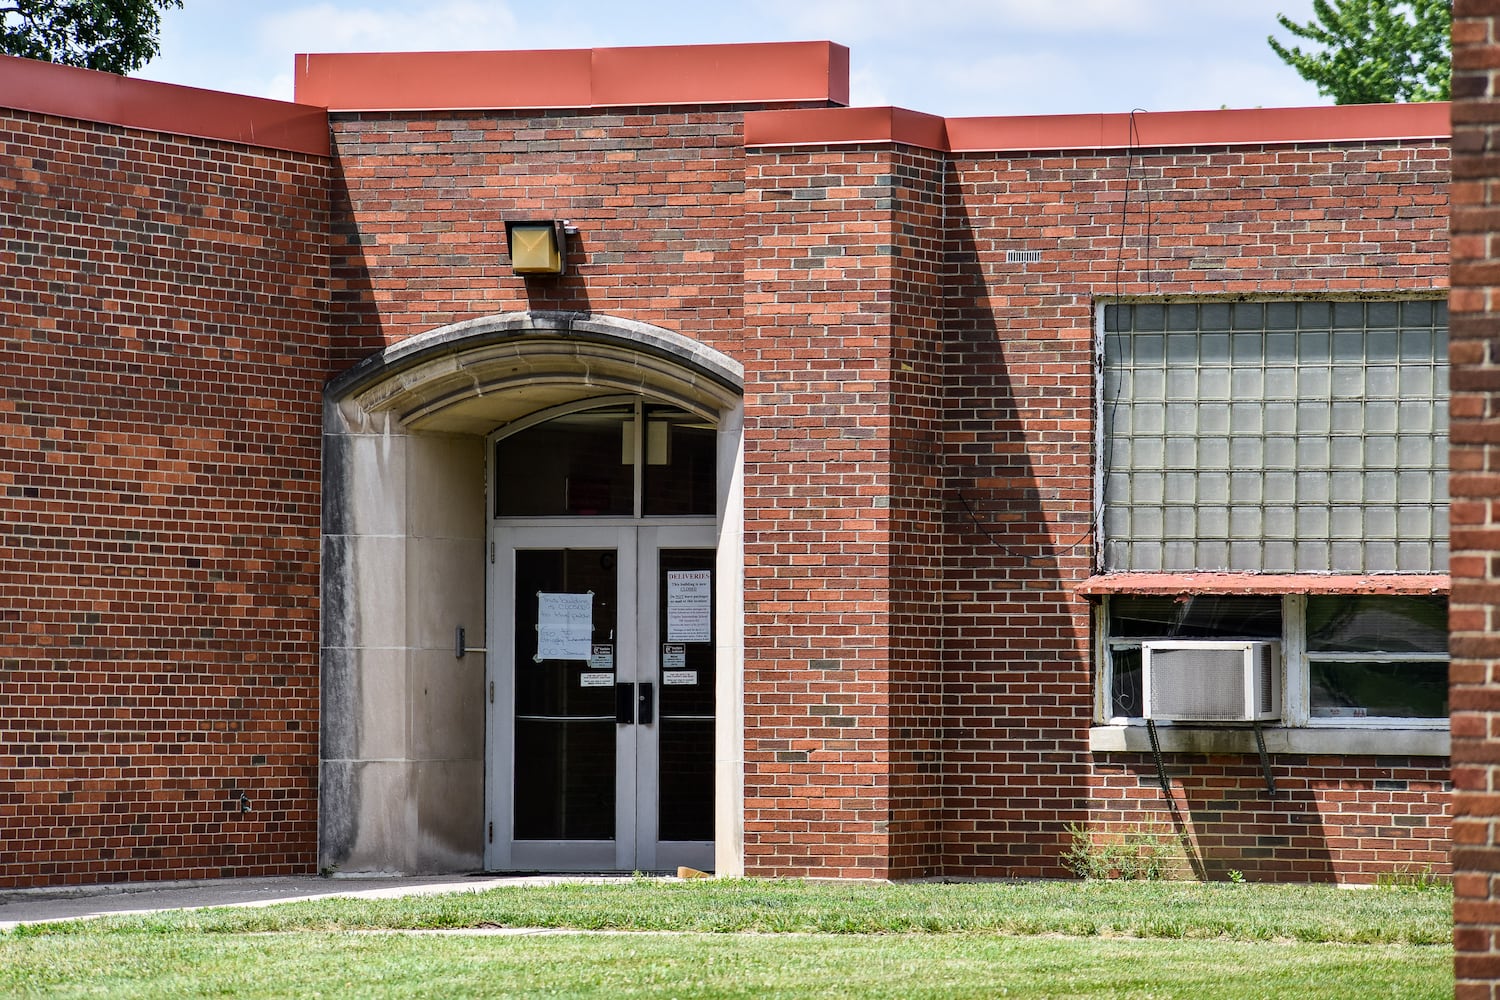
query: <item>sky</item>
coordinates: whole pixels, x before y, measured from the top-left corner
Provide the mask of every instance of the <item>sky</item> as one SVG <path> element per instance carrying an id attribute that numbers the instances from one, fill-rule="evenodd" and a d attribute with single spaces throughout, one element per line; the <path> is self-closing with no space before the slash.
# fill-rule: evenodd
<path id="1" fill-rule="evenodd" d="M 1332 103 L 1276 57 L 1265 41 L 1268 34 L 1294 41 L 1275 21 L 1279 12 L 1302 24 L 1312 20 L 1312 0 L 670 0 L 530 0 L 186 0 L 184 9 L 164 12 L 160 55 L 134 76 L 263 97 L 292 100 L 293 55 L 308 52 L 441 51 L 468 49 L 540 49 L 829 39 L 851 47 L 851 105 L 892 105 L 944 116 L 1014 115 L 1296 106 Z"/>

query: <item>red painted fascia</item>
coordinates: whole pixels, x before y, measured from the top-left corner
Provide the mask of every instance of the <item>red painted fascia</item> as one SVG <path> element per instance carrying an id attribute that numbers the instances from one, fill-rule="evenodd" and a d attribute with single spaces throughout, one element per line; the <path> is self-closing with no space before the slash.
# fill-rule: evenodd
<path id="1" fill-rule="evenodd" d="M 830 41 L 526 51 L 305 54 L 296 56 L 295 93 L 298 101 L 341 111 L 507 110 L 672 105 L 811 102 L 848 103 L 849 49 Z"/>
<path id="2" fill-rule="evenodd" d="M 1451 580 L 1447 574 L 1374 574 L 1370 575 L 1213 573 L 1163 573 L 1138 572 L 1109 574 L 1092 577 L 1073 588 L 1076 593 L 1086 596 L 1098 596 L 1114 594 L 1173 595 L 1384 594 L 1394 595 L 1445 594 L 1450 590 Z"/>
<path id="3" fill-rule="evenodd" d="M 1139 148 L 1447 138 L 1451 135 L 1450 106 L 1447 102 L 1209 111 L 1144 112 L 1117 114 L 957 118 L 942 119 L 894 108 L 793 109 L 752 112 L 745 116 L 746 145 L 750 147 L 839 145 L 895 142 L 946 152 L 1002 152 L 1042 150 Z"/>
<path id="4" fill-rule="evenodd" d="M 870 143 L 895 143 L 942 151 L 949 151 L 948 119 L 894 107 L 862 107 L 826 109 L 795 109 L 746 113 L 745 123 L 747 147 L 799 145 L 844 145 Z"/>
<path id="5" fill-rule="evenodd" d="M 0 107 L 78 120 L 323 156 L 330 154 L 330 141 L 326 110 L 322 108 L 144 80 L 0 54 Z"/>

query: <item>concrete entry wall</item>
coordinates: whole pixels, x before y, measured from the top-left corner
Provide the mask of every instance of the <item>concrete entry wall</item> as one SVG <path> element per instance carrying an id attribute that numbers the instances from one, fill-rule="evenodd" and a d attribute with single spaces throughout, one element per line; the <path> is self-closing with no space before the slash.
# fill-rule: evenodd
<path id="1" fill-rule="evenodd" d="M 572 314 L 518 313 L 467 321 L 407 340 L 367 360 L 331 383 L 325 396 L 321 759 L 319 865 L 325 870 L 423 873 L 479 870 L 484 865 L 486 656 L 481 651 L 455 656 L 455 628 L 464 627 L 468 647 L 485 648 L 486 434 L 497 427 L 561 402 L 634 392 L 731 417 L 721 421 L 721 454 L 733 457 L 721 471 L 721 524 L 736 524 L 739 458 L 739 365 L 689 340 L 645 324 Z M 740 629 L 736 623 L 728 649 L 721 648 L 720 801 L 717 808 L 722 871 L 738 870 L 741 835 Z M 738 535 L 720 558 L 741 565 Z M 739 606 L 737 593 L 723 602 L 731 615 Z"/>
<path id="2" fill-rule="evenodd" d="M 325 435 L 324 631 L 322 641 L 322 740 L 319 867 L 358 871 L 459 871 L 480 868 L 483 792 L 483 653 L 454 656 L 454 627 L 465 627 L 470 645 L 484 647 L 484 542 L 483 439 L 467 436 L 405 433 L 387 416 L 352 425 L 334 408 Z"/>

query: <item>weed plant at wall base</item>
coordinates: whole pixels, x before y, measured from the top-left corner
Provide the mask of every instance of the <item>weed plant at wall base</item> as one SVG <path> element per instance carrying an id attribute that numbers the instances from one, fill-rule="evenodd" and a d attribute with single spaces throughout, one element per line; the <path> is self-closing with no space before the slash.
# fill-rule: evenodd
<path id="1" fill-rule="evenodd" d="M 1400 866 L 1393 871 L 1377 874 L 1375 884 L 1377 888 L 1416 891 L 1435 891 L 1448 889 L 1451 885 L 1450 880 L 1434 873 L 1433 868 L 1429 865 L 1420 870 L 1415 870 L 1407 866 Z"/>
<path id="2" fill-rule="evenodd" d="M 1121 834 L 1098 834 L 1082 824 L 1072 824 L 1067 829 L 1071 842 L 1061 861 L 1067 869 L 1084 879 L 1116 879 L 1130 881 L 1144 880 L 1149 881 L 1185 878 L 1188 872 L 1186 842 L 1181 836 L 1138 828 Z"/>

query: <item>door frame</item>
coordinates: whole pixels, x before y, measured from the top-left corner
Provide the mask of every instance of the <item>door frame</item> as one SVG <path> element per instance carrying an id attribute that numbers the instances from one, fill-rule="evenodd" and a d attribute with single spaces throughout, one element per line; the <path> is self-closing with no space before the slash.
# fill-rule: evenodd
<path id="1" fill-rule="evenodd" d="M 627 850 L 633 853 L 626 871 L 634 867 L 632 838 L 622 836 L 619 820 L 624 804 L 636 800 L 635 767 L 622 766 L 622 755 L 635 762 L 634 735 L 617 726 L 615 734 L 616 839 L 609 841 L 533 841 L 517 852 L 508 826 L 514 816 L 515 675 L 520 665 L 511 663 L 515 641 L 514 553 L 526 549 L 612 549 L 616 552 L 618 596 L 615 649 L 617 678 L 623 649 L 635 650 L 639 645 L 635 624 L 639 618 L 635 598 L 626 598 L 626 590 L 637 577 L 635 529 L 625 524 L 578 524 L 576 519 L 558 519 L 553 523 L 499 523 L 491 519 L 487 627 L 485 776 L 487 807 L 486 866 L 488 870 L 602 871 L 622 868 Z M 631 652 L 631 673 L 636 670 Z"/>
<path id="2" fill-rule="evenodd" d="M 653 594 L 649 609 L 637 605 L 637 677 L 655 684 L 655 724 L 649 737 L 638 741 L 637 775 L 647 775 L 655 789 L 657 809 L 636 808 L 636 866 L 642 870 L 675 870 L 679 865 L 701 870 L 713 870 L 715 846 L 713 841 L 662 841 L 659 836 L 659 755 L 662 718 L 666 699 L 661 677 L 660 653 L 665 638 L 659 634 L 660 604 L 667 597 L 659 589 L 659 561 L 650 557 L 663 551 L 690 549 L 716 550 L 716 527 L 710 520 L 690 524 L 688 519 L 677 519 L 670 523 L 642 523 L 637 529 L 637 593 Z M 704 752 L 715 752 L 718 734 L 718 704 L 715 698 L 715 736 Z M 637 786 L 637 804 L 642 790 Z"/>
<path id="3" fill-rule="evenodd" d="M 487 831 L 485 854 L 487 871 L 651 871 L 683 865 L 706 870 L 714 866 L 714 842 L 661 842 L 658 837 L 658 819 L 657 801 L 660 704 L 657 622 L 662 594 L 658 592 L 658 563 L 650 555 L 676 549 L 716 549 L 716 525 L 709 518 L 679 518 L 646 522 L 617 518 L 491 519 L 490 544 L 485 765 Z M 649 726 L 637 723 L 616 728 L 616 838 L 612 841 L 517 841 L 509 834 L 514 808 L 515 675 L 521 665 L 512 663 L 516 628 L 513 553 L 529 549 L 606 549 L 616 551 L 619 595 L 616 621 L 615 672 L 617 683 L 649 681 L 657 686 L 657 721 Z"/>
<path id="4" fill-rule="evenodd" d="M 703 536 L 670 547 L 714 548 L 716 585 L 714 635 L 716 671 L 714 745 L 714 840 L 690 864 L 730 878 L 744 874 L 744 447 L 744 402 L 716 411 L 683 397 L 661 398 L 646 394 L 638 396 L 598 396 L 550 407 L 515 420 L 485 437 L 484 481 L 486 536 L 486 691 L 484 806 L 485 829 L 481 833 L 485 870 L 516 870 L 511 841 L 496 828 L 511 817 L 511 773 L 496 774 L 496 740 L 505 739 L 513 747 L 513 717 L 502 735 L 493 720 L 501 704 L 489 684 L 500 679 L 496 657 L 512 655 L 501 644 L 501 623 L 497 621 L 497 528 L 508 525 L 568 529 L 588 526 L 703 530 Z M 714 517 L 538 517 L 498 519 L 493 516 L 495 441 L 555 416 L 629 400 L 664 401 L 695 411 L 716 423 L 718 497 Z M 614 868 L 632 871 L 617 856 Z"/>

